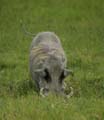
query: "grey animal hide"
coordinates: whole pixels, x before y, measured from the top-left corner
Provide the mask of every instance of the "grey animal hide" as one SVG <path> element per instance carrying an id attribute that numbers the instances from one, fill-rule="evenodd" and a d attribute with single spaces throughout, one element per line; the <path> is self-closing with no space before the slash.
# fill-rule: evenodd
<path id="1" fill-rule="evenodd" d="M 56 34 L 52 32 L 42 32 L 38 34 L 37 34 L 35 38 L 33 40 L 31 44 L 30 51 L 30 62 L 29 60 L 30 67 L 30 71 L 32 78 L 35 82 L 37 87 L 40 92 L 40 94 L 44 96 L 46 95 L 50 92 L 62 95 L 64 95 L 64 90 L 65 88 L 64 83 L 64 79 L 70 72 L 70 71 L 66 69 L 66 64 L 67 62 L 65 54 L 60 42 L 60 40 Z"/>

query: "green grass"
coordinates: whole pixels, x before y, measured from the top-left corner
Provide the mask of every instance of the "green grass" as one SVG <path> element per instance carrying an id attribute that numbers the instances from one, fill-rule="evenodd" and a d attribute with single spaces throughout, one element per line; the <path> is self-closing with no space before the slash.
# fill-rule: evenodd
<path id="1" fill-rule="evenodd" d="M 104 1 L 102 0 L 65 0 L 29 0 L 0 0 L 0 120 L 103 120 L 104 118 L 104 32 Z M 70 84 L 74 89 L 74 93 L 73 97 L 69 99 L 65 99 L 60 97 L 53 96 L 49 96 L 46 98 L 42 98 L 38 95 L 34 89 L 33 84 L 30 80 L 28 65 L 29 49 L 32 38 L 23 34 L 20 23 L 21 18 L 22 19 L 28 30 L 36 34 L 42 31 L 54 31 L 60 38 L 68 60 L 68 68 L 70 68 L 74 71 L 75 77 L 67 77 L 66 81 L 68 85 Z"/>

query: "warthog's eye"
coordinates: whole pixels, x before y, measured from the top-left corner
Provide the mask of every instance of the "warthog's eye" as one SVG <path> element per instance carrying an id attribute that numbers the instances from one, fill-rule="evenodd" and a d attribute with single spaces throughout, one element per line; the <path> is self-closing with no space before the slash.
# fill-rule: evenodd
<path id="1" fill-rule="evenodd" d="M 45 72 L 44 79 L 45 79 L 47 83 L 51 82 L 51 77 L 47 69 L 45 69 L 44 72 Z"/>
<path id="2" fill-rule="evenodd" d="M 59 82 L 62 83 L 65 77 L 64 72 L 63 70 L 59 78 Z"/>

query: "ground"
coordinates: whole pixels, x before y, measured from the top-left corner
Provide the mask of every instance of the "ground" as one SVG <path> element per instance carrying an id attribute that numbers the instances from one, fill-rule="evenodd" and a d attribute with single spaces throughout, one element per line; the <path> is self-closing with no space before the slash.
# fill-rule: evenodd
<path id="1" fill-rule="evenodd" d="M 104 32 L 104 1 L 102 0 L 69 0 L 32 0 L 0 0 L 0 120 L 63 120 L 104 120 Z M 28 67 L 29 50 L 30 44 L 32 40 L 32 36 L 26 36 L 22 29 L 20 23 L 21 19 L 26 26 L 27 30 L 35 34 L 42 31 L 54 31 L 60 38 L 68 60 L 68 67 L 74 71 L 74 77 L 69 76 L 66 80 L 67 84 L 72 86 L 74 89 L 74 95 L 69 99 L 67 99 L 50 95 L 46 98 L 39 97 L 34 89 L 33 84 L 30 80 L 30 77 Z"/>

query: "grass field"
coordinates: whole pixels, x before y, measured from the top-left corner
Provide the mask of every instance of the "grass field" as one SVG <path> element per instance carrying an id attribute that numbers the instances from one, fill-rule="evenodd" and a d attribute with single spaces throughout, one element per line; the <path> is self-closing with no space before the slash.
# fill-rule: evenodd
<path id="1" fill-rule="evenodd" d="M 104 120 L 104 1 L 102 0 L 65 0 L 9 0 L 0 0 L 0 120 Z M 35 34 L 42 31 L 54 31 L 60 38 L 68 60 L 68 68 L 70 68 L 74 71 L 75 77 L 67 77 L 66 81 L 68 85 L 70 84 L 74 89 L 74 93 L 73 97 L 69 99 L 65 99 L 60 97 L 53 96 L 49 96 L 46 98 L 41 98 L 34 90 L 33 84 L 30 80 L 28 65 L 29 48 L 33 37 L 25 36 L 21 28 L 20 20 L 23 20 L 23 22 L 26 26 L 28 30 Z"/>

